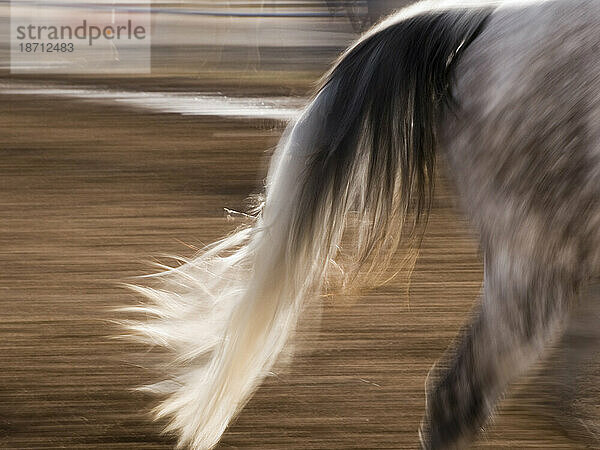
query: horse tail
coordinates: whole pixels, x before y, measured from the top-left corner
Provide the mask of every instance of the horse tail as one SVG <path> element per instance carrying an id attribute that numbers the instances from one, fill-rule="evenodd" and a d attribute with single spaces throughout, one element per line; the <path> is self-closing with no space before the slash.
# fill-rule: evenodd
<path id="1" fill-rule="evenodd" d="M 151 300 L 137 309 L 145 314 L 148 320 L 131 325 L 138 335 L 152 343 L 163 345 L 174 352 L 171 380 L 148 387 L 167 396 L 157 408 L 157 416 L 170 418 L 168 429 L 178 433 L 180 445 L 211 449 L 273 365 L 295 327 L 303 305 L 322 288 L 328 261 L 335 258 L 350 211 L 357 211 L 360 218 L 356 248 L 356 267 L 379 260 L 397 244 L 400 226 L 410 217 L 411 228 L 425 218 L 431 198 L 434 165 L 436 117 L 450 98 L 451 72 L 460 54 L 481 31 L 490 12 L 482 9 L 454 9 L 419 11 L 411 7 L 383 21 L 345 52 L 324 79 L 318 93 L 282 138 L 270 165 L 264 202 L 257 211 L 252 224 L 208 248 L 196 258 L 158 275 L 162 283 L 159 289 L 137 288 Z"/>

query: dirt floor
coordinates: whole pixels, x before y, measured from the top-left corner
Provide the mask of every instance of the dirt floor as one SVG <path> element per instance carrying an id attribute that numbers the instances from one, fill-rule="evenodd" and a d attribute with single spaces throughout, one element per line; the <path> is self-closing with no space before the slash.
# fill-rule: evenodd
<path id="1" fill-rule="evenodd" d="M 157 379 L 151 367 L 156 356 L 137 345 L 110 338 L 121 331 L 113 321 L 121 317 L 111 309 L 138 301 L 118 284 L 153 270 L 149 264 L 167 254 L 192 255 L 196 249 L 236 227 L 226 219 L 223 208 L 243 209 L 246 196 L 260 188 L 268 157 L 283 128 L 275 122 L 143 113 L 81 101 L 4 95 L 0 100 L 0 448 L 173 448 L 174 439 L 160 434 L 161 425 L 150 421 L 148 412 L 155 400 L 131 388 Z M 476 300 L 482 277 L 482 264 L 477 245 L 457 208 L 449 187 L 441 179 L 427 232 L 410 286 L 410 296 L 401 277 L 350 302 L 338 297 L 325 301 L 321 332 L 302 335 L 304 343 L 290 366 L 264 384 L 223 438 L 222 448 L 286 449 L 415 448 L 424 402 L 423 386 L 428 370 L 452 340 Z M 551 389 L 542 378 L 545 365 L 512 390 L 476 448 L 511 448 L 567 449 L 579 448 L 552 419 L 548 400 Z"/>

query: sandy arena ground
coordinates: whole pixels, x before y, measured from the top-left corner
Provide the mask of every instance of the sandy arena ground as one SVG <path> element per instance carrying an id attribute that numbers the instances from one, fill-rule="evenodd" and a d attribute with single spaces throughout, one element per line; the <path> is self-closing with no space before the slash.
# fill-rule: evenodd
<path id="1" fill-rule="evenodd" d="M 131 388 L 158 378 L 150 368 L 156 356 L 139 346 L 110 338 L 121 331 L 112 321 L 121 317 L 110 309 L 139 301 L 117 284 L 153 270 L 148 263 L 166 254 L 192 255 L 196 249 L 232 230 L 236 224 L 226 219 L 223 207 L 243 209 L 246 196 L 260 189 L 269 155 L 283 128 L 277 121 L 156 113 L 80 100 L 4 94 L 0 100 L 0 434 L 1 448 L 172 448 L 174 439 L 160 435 L 160 425 L 147 419 L 154 400 Z M 289 449 L 416 448 L 418 427 L 424 407 L 423 385 L 428 370 L 452 340 L 476 300 L 482 277 L 482 265 L 476 242 L 455 205 L 452 189 L 441 179 L 438 186 L 434 208 L 407 296 L 406 282 L 401 277 L 350 302 L 338 296 L 325 302 L 321 333 L 302 333 L 303 344 L 290 367 L 266 381 L 226 434 L 220 448 Z M 513 448 L 563 449 L 586 448 L 573 443 L 550 416 L 552 388 L 542 376 L 546 364 L 512 390 L 476 448 Z"/>

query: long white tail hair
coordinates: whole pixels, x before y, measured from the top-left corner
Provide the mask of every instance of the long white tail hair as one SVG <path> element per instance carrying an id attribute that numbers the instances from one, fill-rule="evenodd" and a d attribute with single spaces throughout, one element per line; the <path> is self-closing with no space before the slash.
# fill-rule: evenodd
<path id="1" fill-rule="evenodd" d="M 410 217 L 409 229 L 425 218 L 431 196 L 434 161 L 436 116 L 449 102 L 452 69 L 459 55 L 477 35 L 489 12 L 482 9 L 438 9 L 427 11 L 422 7 L 398 13 L 375 27 L 340 57 L 299 119 L 288 127 L 273 157 L 268 174 L 264 203 L 258 208 L 252 224 L 209 247 L 192 260 L 158 275 L 160 286 L 153 288 L 136 287 L 149 300 L 134 309 L 144 314 L 145 320 L 130 324 L 136 335 L 149 343 L 162 345 L 172 351 L 171 378 L 148 388 L 166 396 L 156 410 L 158 416 L 169 418 L 168 430 L 178 433 L 179 444 L 201 449 L 212 448 L 271 368 L 294 330 L 304 304 L 321 290 L 329 260 L 335 259 L 350 211 L 358 211 L 359 220 L 355 242 L 355 270 L 362 265 L 371 268 L 377 261 L 385 263 L 398 241 L 402 224 Z"/>

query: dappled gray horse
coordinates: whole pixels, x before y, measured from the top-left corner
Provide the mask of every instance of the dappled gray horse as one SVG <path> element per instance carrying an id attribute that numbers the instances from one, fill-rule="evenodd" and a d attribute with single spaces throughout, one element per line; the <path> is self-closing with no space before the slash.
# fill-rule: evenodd
<path id="1" fill-rule="evenodd" d="M 141 308 L 150 319 L 135 326 L 140 335 L 174 350 L 172 379 L 152 387 L 167 397 L 157 410 L 180 436 L 180 442 L 196 448 L 214 447 L 225 429 L 273 365 L 295 327 L 304 304 L 321 291 L 329 263 L 337 257 L 345 226 L 353 219 L 353 263 L 348 266 L 349 275 L 381 270 L 401 237 L 420 233 L 430 204 L 436 153 L 446 159 L 464 208 L 478 232 L 485 261 L 485 279 L 480 306 L 462 332 L 457 344 L 428 376 L 426 411 L 420 434 L 423 448 L 453 448 L 465 446 L 483 425 L 510 382 L 525 371 L 560 332 L 573 302 L 600 267 L 600 1 L 557 0 L 545 2 L 456 5 L 436 2 L 409 7 L 379 24 L 348 49 L 325 77 L 317 94 L 282 138 L 271 163 L 264 200 L 257 205 L 251 225 L 212 245 L 188 263 L 160 274 L 161 289 L 143 290 L 151 300 Z"/>

